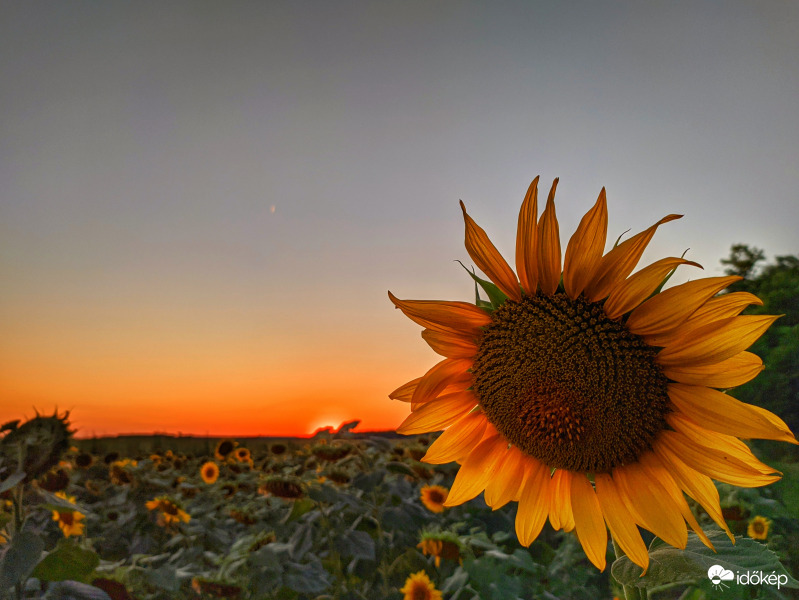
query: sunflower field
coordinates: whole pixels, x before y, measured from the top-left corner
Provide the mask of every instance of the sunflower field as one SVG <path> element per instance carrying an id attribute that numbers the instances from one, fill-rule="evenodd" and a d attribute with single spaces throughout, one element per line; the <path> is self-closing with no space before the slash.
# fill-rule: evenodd
<path id="1" fill-rule="evenodd" d="M 737 538 L 734 547 L 697 506 L 693 506 L 718 552 L 714 554 L 692 533 L 683 553 L 650 536 L 647 540 L 654 561 L 646 575 L 624 557 L 602 572 L 589 563 L 574 532 L 557 531 L 548 526 L 528 548 L 520 545 L 515 534 L 516 502 L 494 511 L 480 497 L 452 508 L 443 506 L 457 470 L 457 464 L 429 465 L 420 461 L 436 436 L 369 436 L 352 433 L 353 423 L 307 440 L 203 440 L 174 438 L 148 439 L 122 453 L 123 440 L 72 440 L 66 417 L 56 415 L 3 425 L 0 482 L 0 597 L 91 600 L 272 599 L 433 599 L 604 598 L 624 597 L 619 583 L 642 586 L 652 598 L 794 598 L 796 582 L 788 575 L 799 567 L 799 465 L 779 464 L 786 478 L 769 488 L 743 490 L 718 484 L 725 517 Z M 784 585 L 739 587 L 719 594 L 705 574 L 708 561 L 783 577 Z M 613 548 L 608 544 L 608 566 L 613 562 Z"/>

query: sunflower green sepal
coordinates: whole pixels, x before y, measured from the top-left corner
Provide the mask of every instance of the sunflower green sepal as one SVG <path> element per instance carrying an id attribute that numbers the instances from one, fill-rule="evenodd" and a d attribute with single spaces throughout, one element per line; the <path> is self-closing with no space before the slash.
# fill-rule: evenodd
<path id="1" fill-rule="evenodd" d="M 482 288 L 488 297 L 490 302 L 480 299 L 476 286 L 476 305 L 481 308 L 485 308 L 491 310 L 495 309 L 502 305 L 509 298 L 495 284 L 491 282 L 478 277 L 474 272 L 469 270 L 459 259 L 457 262 L 463 267 L 474 281 L 478 285 Z"/>

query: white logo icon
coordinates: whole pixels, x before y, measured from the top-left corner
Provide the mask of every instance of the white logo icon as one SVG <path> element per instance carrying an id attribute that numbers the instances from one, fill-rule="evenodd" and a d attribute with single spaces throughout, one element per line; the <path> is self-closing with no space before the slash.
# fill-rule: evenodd
<path id="1" fill-rule="evenodd" d="M 730 570 L 726 570 L 720 565 L 713 565 L 708 570 L 708 576 L 714 588 L 719 589 L 730 587 L 721 582 L 725 581 L 732 581 L 735 577 L 734 573 Z"/>

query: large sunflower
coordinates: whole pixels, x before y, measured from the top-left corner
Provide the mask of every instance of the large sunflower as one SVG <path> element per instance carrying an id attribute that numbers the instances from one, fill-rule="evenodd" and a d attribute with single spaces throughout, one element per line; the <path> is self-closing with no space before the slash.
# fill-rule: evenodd
<path id="1" fill-rule="evenodd" d="M 604 188 L 568 243 L 563 262 L 554 202 L 556 178 L 540 219 L 537 215 L 537 177 L 529 188 L 519 214 L 515 274 L 479 226 L 464 211 L 467 253 L 491 281 L 476 278 L 490 299 L 473 304 L 449 301 L 399 300 L 389 292 L 390 299 L 405 315 L 425 328 L 421 336 L 444 359 L 420 377 L 400 387 L 389 397 L 410 402 L 412 413 L 397 430 L 408 435 L 446 429 L 430 447 L 423 460 L 430 463 L 460 462 L 461 466 L 445 504 L 458 505 L 485 491 L 485 502 L 495 508 L 517 500 L 516 533 L 525 547 L 535 540 L 548 517 L 554 529 L 575 530 L 590 562 L 604 570 L 608 530 L 630 559 L 646 570 L 649 558 L 637 524 L 679 549 L 687 545 L 687 524 L 711 547 L 689 507 L 683 492 L 701 504 L 713 520 L 733 538 L 723 518 L 713 479 L 744 487 L 757 487 L 777 481 L 780 474 L 758 460 L 738 437 L 798 442 L 783 421 L 768 411 L 741 402 L 720 391 L 749 381 L 764 368 L 759 357 L 745 351 L 777 317 L 739 315 L 746 306 L 762 302 L 747 292 L 716 295 L 740 277 L 713 277 L 695 280 L 660 291 L 665 278 L 679 265 L 700 266 L 682 258 L 666 257 L 630 275 L 659 225 L 681 217 L 671 214 L 605 253 L 607 210 Z"/>

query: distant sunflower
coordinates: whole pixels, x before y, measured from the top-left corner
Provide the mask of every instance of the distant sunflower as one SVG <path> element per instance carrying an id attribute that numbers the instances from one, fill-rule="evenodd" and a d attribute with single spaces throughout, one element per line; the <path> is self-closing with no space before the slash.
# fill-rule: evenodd
<path id="1" fill-rule="evenodd" d="M 241 463 L 252 463 L 252 459 L 250 450 L 245 447 L 238 447 L 234 452 L 234 456 L 236 460 Z"/>
<path id="2" fill-rule="evenodd" d="M 212 461 L 208 461 L 202 465 L 201 470 L 200 468 L 201 477 L 206 484 L 212 484 L 216 482 L 219 476 L 220 471 L 218 465 Z"/>
<path id="3" fill-rule="evenodd" d="M 83 534 L 85 525 L 83 522 L 85 516 L 76 510 L 71 510 L 66 509 L 62 510 L 53 510 L 52 517 L 57 523 L 62 532 L 65 537 L 78 536 Z M 55 495 L 71 503 L 75 503 L 75 498 L 71 496 L 67 496 L 64 492 L 58 491 Z"/>
<path id="4" fill-rule="evenodd" d="M 768 538 L 769 529 L 771 524 L 771 521 L 764 517 L 760 516 L 756 516 L 748 522 L 747 535 L 753 539 L 764 540 Z"/>
<path id="5" fill-rule="evenodd" d="M 421 488 L 420 498 L 422 502 L 431 512 L 438 513 L 443 513 L 445 506 L 445 502 L 447 501 L 449 490 L 443 486 L 435 485 L 426 485 Z"/>
<path id="6" fill-rule="evenodd" d="M 157 521 L 160 526 L 165 527 L 182 522 L 187 523 L 190 521 L 190 515 L 184 511 L 180 504 L 166 496 L 160 496 L 146 502 L 146 509 L 153 511 L 158 511 Z"/>
<path id="7" fill-rule="evenodd" d="M 710 546 L 683 496 L 683 491 L 703 506 L 713 520 L 733 537 L 721 514 L 718 493 L 710 478 L 748 488 L 774 483 L 780 474 L 757 459 L 738 437 L 798 442 L 783 421 L 768 411 L 740 402 L 720 391 L 752 380 L 763 368 L 761 359 L 745 351 L 777 317 L 771 316 L 738 316 L 747 305 L 763 303 L 745 291 L 715 296 L 740 277 L 710 277 L 659 290 L 677 265 L 696 264 L 681 258 L 664 258 L 630 275 L 659 225 L 681 217 L 671 214 L 605 253 L 607 210 L 604 188 L 568 243 L 563 263 L 554 200 L 556 178 L 540 219 L 537 215 L 537 179 L 531 184 L 520 211 L 516 245 L 517 276 L 461 204 L 466 225 L 466 248 L 472 259 L 491 281 L 475 278 L 491 300 L 475 302 L 399 300 L 389 292 L 390 299 L 405 315 L 425 328 L 421 337 L 444 358 L 423 376 L 400 387 L 389 397 L 410 402 L 412 413 L 397 430 L 404 435 L 447 429 L 429 448 L 423 460 L 430 463 L 460 462 L 461 466 L 444 506 L 460 505 L 485 490 L 485 501 L 494 508 L 517 500 L 516 533 L 525 547 L 535 540 L 548 517 L 554 529 L 575 530 L 589 560 L 604 570 L 608 529 L 631 560 L 646 570 L 650 558 L 636 524 L 678 548 L 686 547 L 686 523 Z"/>
<path id="8" fill-rule="evenodd" d="M 406 581 L 404 587 L 399 590 L 404 594 L 403 600 L 442 600 L 442 596 L 441 592 L 437 590 L 424 571 L 420 571 L 409 576 Z"/>
<path id="9" fill-rule="evenodd" d="M 234 441 L 229 439 L 224 439 L 219 442 L 215 450 L 215 456 L 218 460 L 222 461 L 226 460 L 228 456 L 232 453 L 238 444 Z"/>

